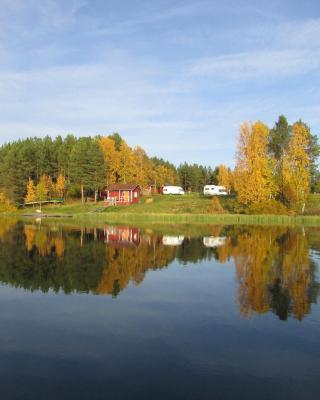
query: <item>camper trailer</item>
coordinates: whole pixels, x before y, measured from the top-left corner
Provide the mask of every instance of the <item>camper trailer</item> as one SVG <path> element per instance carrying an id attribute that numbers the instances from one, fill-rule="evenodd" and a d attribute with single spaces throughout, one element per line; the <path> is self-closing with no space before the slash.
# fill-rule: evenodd
<path id="1" fill-rule="evenodd" d="M 179 246 L 183 243 L 184 239 L 184 236 L 163 236 L 162 241 L 163 245 L 168 246 Z"/>
<path id="2" fill-rule="evenodd" d="M 163 189 L 163 194 L 181 195 L 184 195 L 185 193 L 182 187 L 178 186 L 164 186 Z"/>
<path id="3" fill-rule="evenodd" d="M 225 244 L 227 238 L 225 237 L 217 237 L 212 236 L 208 237 L 203 237 L 203 243 L 205 247 L 214 248 L 222 246 Z"/>
<path id="4" fill-rule="evenodd" d="M 224 186 L 212 185 L 205 185 L 204 187 L 203 194 L 207 196 L 222 195 L 227 195 L 228 193 L 225 187 Z"/>

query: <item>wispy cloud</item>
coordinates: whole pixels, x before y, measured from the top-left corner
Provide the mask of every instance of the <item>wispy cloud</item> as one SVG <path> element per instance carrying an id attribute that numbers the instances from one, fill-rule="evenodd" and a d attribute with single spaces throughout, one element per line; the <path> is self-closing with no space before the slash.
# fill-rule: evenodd
<path id="1" fill-rule="evenodd" d="M 306 74 L 312 71 L 317 71 L 320 67 L 320 51 L 308 50 L 278 50 L 276 51 L 254 51 L 210 58 L 199 60 L 193 63 L 190 68 L 190 72 L 195 75 L 212 76 L 218 79 L 231 79 L 235 80 L 265 78 L 281 78 L 294 75 Z"/>
<path id="2" fill-rule="evenodd" d="M 244 0 L 213 1 L 209 0 L 164 0 L 153 2 L 142 0 L 105 1 L 61 0 L 0 0 L 0 142 L 15 138 L 37 135 L 74 133 L 78 135 L 100 134 L 119 131 L 131 145 L 142 144 L 150 153 L 169 158 L 176 162 L 185 161 L 215 163 L 233 163 L 234 146 L 239 124 L 246 119 L 261 119 L 272 125 L 279 113 L 286 113 L 291 120 L 306 118 L 312 125 L 312 130 L 320 129 L 319 110 L 316 104 L 320 94 L 320 42 L 320 19 L 316 14 L 311 18 L 287 17 L 288 2 L 271 1 L 265 4 Z"/>

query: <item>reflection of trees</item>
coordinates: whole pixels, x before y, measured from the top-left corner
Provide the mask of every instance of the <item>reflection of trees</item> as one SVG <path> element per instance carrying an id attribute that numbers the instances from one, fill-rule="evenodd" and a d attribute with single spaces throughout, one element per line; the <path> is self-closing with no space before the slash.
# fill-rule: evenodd
<path id="1" fill-rule="evenodd" d="M 1 224 L 0 235 L 0 280 L 16 287 L 21 287 L 31 290 L 75 292 L 89 292 L 97 294 L 109 294 L 115 296 L 130 283 L 137 285 L 143 281 L 147 271 L 162 268 L 169 265 L 175 258 L 182 263 L 193 262 L 215 258 L 223 264 L 232 257 L 235 264 L 238 283 L 238 298 L 242 315 L 248 317 L 254 313 L 260 314 L 271 310 L 282 319 L 287 319 L 290 314 L 300 320 L 310 311 L 311 303 L 316 301 L 319 290 L 319 286 L 315 276 L 315 266 L 309 258 L 309 242 L 302 228 L 293 229 L 269 227 L 238 227 L 228 228 L 214 227 L 209 234 L 211 238 L 227 237 L 215 248 L 215 241 L 208 242 L 212 247 L 204 247 L 202 238 L 185 238 L 181 246 L 165 246 L 162 241 L 162 237 L 141 232 L 138 228 L 120 227 L 104 227 L 104 229 L 68 229 L 53 225 L 38 225 L 9 222 Z"/>
<path id="2" fill-rule="evenodd" d="M 183 263 L 187 263 L 191 262 L 196 263 L 203 260 L 209 260 L 217 258 L 217 253 L 216 249 L 210 248 L 206 248 L 203 244 L 203 238 L 201 237 L 193 238 L 195 237 L 184 238 L 182 245 L 177 248 L 177 259 Z M 223 226 L 213 226 L 210 230 L 210 235 L 217 238 L 223 236 Z"/>
<path id="3" fill-rule="evenodd" d="M 54 251 L 58 257 L 62 257 L 64 253 L 65 246 L 64 239 L 62 236 L 62 230 L 56 231 L 51 231 L 47 229 L 41 229 L 35 225 L 24 225 L 25 244 L 27 249 L 30 253 L 35 246 L 41 256 L 51 255 Z"/>
<path id="4" fill-rule="evenodd" d="M 105 251 L 106 255 L 106 264 L 96 293 L 117 295 L 119 291 L 125 288 L 130 281 L 138 284 L 142 282 L 145 276 L 146 271 L 150 269 L 159 269 L 168 265 L 175 257 L 176 249 L 173 247 L 164 247 L 160 237 L 149 237 L 147 240 L 143 237 L 137 247 L 132 247 L 118 248 L 115 246 L 107 246 Z"/>
<path id="5" fill-rule="evenodd" d="M 104 247 L 103 243 L 94 242 L 89 246 L 80 247 L 80 234 L 76 232 L 56 231 L 43 226 L 39 227 L 30 225 L 25 226 L 21 223 L 17 223 L 3 239 L 0 245 L 0 280 L 13 286 L 20 287 L 30 290 L 40 290 L 46 292 L 50 289 L 57 291 L 62 290 L 67 293 L 75 291 L 82 292 L 94 291 L 99 282 L 103 267 Z"/>
<path id="6" fill-rule="evenodd" d="M 147 269 L 157 269 L 168 265 L 175 258 L 176 248 L 163 246 L 161 237 L 151 236 L 140 236 L 139 230 L 132 231 L 131 228 L 122 228 L 120 242 L 117 237 L 109 242 L 108 229 L 103 230 L 91 229 L 68 230 L 53 226 L 45 226 L 17 223 L 19 224 L 9 226 L 0 243 L 0 280 L 13 286 L 33 290 L 41 290 L 45 292 L 51 289 L 55 291 L 62 290 L 67 293 L 74 292 L 90 292 L 100 294 L 111 294 L 115 296 L 131 282 L 138 284 L 143 281 Z M 119 234 L 118 230 L 112 227 L 112 234 Z"/>
<path id="7" fill-rule="evenodd" d="M 218 249 L 218 259 L 224 260 L 228 257 L 234 257 L 237 277 L 239 283 L 238 296 L 242 315 L 248 317 L 253 311 L 260 314 L 271 310 L 277 314 L 280 319 L 287 319 L 288 315 L 292 314 L 300 321 L 310 310 L 311 302 L 316 301 L 319 285 L 315 280 L 315 267 L 309 256 L 309 246 L 307 238 L 302 229 L 254 227 L 241 229 L 235 240 L 229 240 L 225 245 Z"/>
<path id="8" fill-rule="evenodd" d="M 4 240 L 3 239 L 8 232 L 10 232 L 12 228 L 16 225 L 17 222 L 16 219 L 12 218 L 7 218 L 3 219 L 2 217 L 0 225 L 0 240 Z"/>

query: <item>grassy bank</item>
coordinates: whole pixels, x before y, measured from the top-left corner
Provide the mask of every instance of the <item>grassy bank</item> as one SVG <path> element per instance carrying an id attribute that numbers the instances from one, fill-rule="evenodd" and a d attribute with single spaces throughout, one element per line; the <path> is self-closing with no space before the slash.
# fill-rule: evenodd
<path id="1" fill-rule="evenodd" d="M 206 198 L 199 194 L 191 194 L 183 196 L 162 196 L 144 197 L 140 204 L 133 205 L 126 207 L 121 206 L 115 207 L 104 208 L 102 203 L 87 203 L 83 205 L 79 202 L 74 202 L 61 205 L 48 205 L 42 208 L 43 213 L 50 215 L 58 215 L 63 216 L 72 215 L 75 221 L 91 221 L 94 223 L 124 223 L 147 224 L 219 224 L 282 225 L 293 225 L 320 226 L 320 195 L 314 195 L 311 196 L 306 209 L 308 215 L 295 216 L 291 215 L 253 215 L 237 214 L 227 211 L 224 213 L 216 214 L 212 212 L 212 198 Z M 32 213 L 36 209 L 28 208 L 16 211 L 15 216 L 21 216 L 26 213 Z M 232 203 L 233 199 L 221 198 L 221 202 L 226 211 L 228 204 Z"/>

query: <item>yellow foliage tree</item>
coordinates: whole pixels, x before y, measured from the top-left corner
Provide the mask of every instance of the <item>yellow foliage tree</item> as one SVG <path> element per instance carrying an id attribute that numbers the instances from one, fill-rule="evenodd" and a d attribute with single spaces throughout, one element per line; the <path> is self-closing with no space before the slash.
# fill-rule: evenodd
<path id="1" fill-rule="evenodd" d="M 10 201 L 6 196 L 4 193 L 0 192 L 0 212 L 14 211 L 15 209 L 15 208 Z"/>
<path id="2" fill-rule="evenodd" d="M 119 176 L 119 181 L 125 183 L 132 182 L 132 181 L 134 177 L 134 170 L 135 168 L 134 157 L 132 149 L 128 146 L 126 142 L 122 140 L 120 147 L 119 154 L 119 166 L 117 172 Z"/>
<path id="3" fill-rule="evenodd" d="M 145 151 L 139 146 L 136 146 L 133 151 L 134 165 L 134 169 L 135 181 L 142 187 L 146 187 L 150 182 L 151 168 L 151 164 Z"/>
<path id="4" fill-rule="evenodd" d="M 163 165 L 159 165 L 155 167 L 154 166 L 153 176 L 153 180 L 155 188 L 164 186 L 166 184 L 175 184 L 176 182 L 176 177 L 174 171 L 170 168 L 167 167 Z"/>
<path id="5" fill-rule="evenodd" d="M 234 176 L 234 185 L 238 195 L 238 199 L 240 203 L 247 205 L 264 202 L 273 199 L 277 192 L 277 188 L 273 174 L 272 161 L 268 158 L 267 149 L 269 131 L 268 127 L 261 122 L 257 122 L 253 124 L 245 123 L 241 125 L 238 143 L 238 148 L 236 166 Z"/>
<path id="6" fill-rule="evenodd" d="M 282 171 L 284 186 L 284 196 L 291 207 L 303 212 L 307 198 L 310 192 L 310 159 L 307 152 L 308 144 L 308 131 L 304 124 L 300 123 L 293 124 L 292 132 L 292 136 L 289 143 L 288 150 L 283 160 L 283 167 Z"/>
<path id="7" fill-rule="evenodd" d="M 64 175 L 60 174 L 57 179 L 57 181 L 55 187 L 55 191 L 58 197 L 60 198 L 64 198 L 65 191 L 66 187 L 66 181 Z"/>
<path id="8" fill-rule="evenodd" d="M 112 138 L 108 137 L 104 137 L 100 139 L 100 145 L 103 153 L 107 168 L 107 185 L 114 183 L 118 180 L 118 175 L 117 177 L 120 161 L 120 155 L 115 146 L 115 142 Z"/>
<path id="9" fill-rule="evenodd" d="M 26 203 L 32 202 L 36 201 L 36 192 L 34 182 L 30 177 L 29 180 L 27 184 L 27 191 L 26 195 L 24 199 Z"/>
<path id="10" fill-rule="evenodd" d="M 217 175 L 219 185 L 224 186 L 229 192 L 233 187 L 233 175 L 230 169 L 224 165 L 219 165 L 218 168 L 218 177 Z"/>
<path id="11" fill-rule="evenodd" d="M 50 176 L 44 175 L 43 178 L 44 179 L 46 180 L 47 193 L 47 197 L 52 198 L 55 196 L 55 184 L 53 182 L 52 178 Z"/>
<path id="12" fill-rule="evenodd" d="M 40 180 L 36 187 L 36 195 L 37 199 L 40 203 L 40 207 L 41 209 L 42 202 L 46 200 L 47 200 L 49 190 L 48 187 L 48 179 L 46 175 L 42 175 L 40 178 Z"/>

